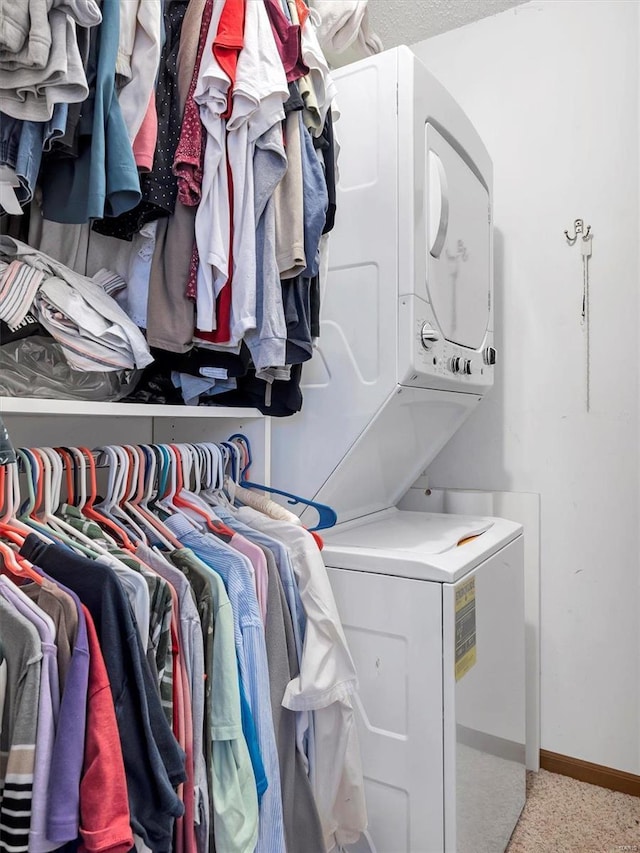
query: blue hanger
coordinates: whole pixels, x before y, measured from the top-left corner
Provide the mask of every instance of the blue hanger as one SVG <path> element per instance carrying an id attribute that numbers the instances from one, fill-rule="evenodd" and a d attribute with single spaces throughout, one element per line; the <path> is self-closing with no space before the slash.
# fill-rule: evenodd
<path id="1" fill-rule="evenodd" d="M 334 526 L 337 522 L 337 515 L 334 509 L 327 505 L 305 498 L 301 497 L 289 492 L 266 486 L 247 480 L 246 473 L 250 468 L 252 461 L 250 442 L 243 434 L 237 433 L 230 436 L 228 442 L 222 443 L 228 446 L 234 440 L 244 446 L 247 456 L 247 463 L 240 473 L 239 486 L 248 487 L 283 496 L 289 499 L 287 503 L 291 505 L 301 504 L 314 508 L 318 513 L 319 518 L 316 526 L 308 529 L 315 531 L 326 529 Z M 232 477 L 236 479 L 235 462 L 235 454 L 232 452 Z"/>

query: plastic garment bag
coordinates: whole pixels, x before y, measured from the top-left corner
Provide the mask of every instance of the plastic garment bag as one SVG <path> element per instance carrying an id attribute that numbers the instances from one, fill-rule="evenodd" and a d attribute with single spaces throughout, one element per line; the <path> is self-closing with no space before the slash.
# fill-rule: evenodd
<path id="1" fill-rule="evenodd" d="M 0 417 L 0 465 L 5 465 L 16 462 L 16 456 L 13 447 L 9 438 L 8 432 L 1 416 Z"/>

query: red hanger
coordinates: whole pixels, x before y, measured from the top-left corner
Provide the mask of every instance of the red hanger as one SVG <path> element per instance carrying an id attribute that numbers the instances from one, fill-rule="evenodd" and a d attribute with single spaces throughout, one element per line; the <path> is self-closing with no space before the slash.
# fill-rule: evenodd
<path id="1" fill-rule="evenodd" d="M 74 478 L 75 462 L 72 458 L 71 454 L 63 447 L 58 447 L 54 449 L 62 458 L 65 464 L 65 472 L 67 491 L 67 502 L 70 506 L 74 504 L 75 494 Z"/>

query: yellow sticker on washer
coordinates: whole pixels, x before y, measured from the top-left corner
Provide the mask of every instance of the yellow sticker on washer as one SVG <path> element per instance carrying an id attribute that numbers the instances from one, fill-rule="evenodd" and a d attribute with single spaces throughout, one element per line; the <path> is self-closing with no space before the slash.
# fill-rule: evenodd
<path id="1" fill-rule="evenodd" d="M 475 665 L 477 657 L 476 652 L 476 605 L 475 578 L 473 577 L 456 588 L 455 593 L 455 677 L 457 682 Z"/>

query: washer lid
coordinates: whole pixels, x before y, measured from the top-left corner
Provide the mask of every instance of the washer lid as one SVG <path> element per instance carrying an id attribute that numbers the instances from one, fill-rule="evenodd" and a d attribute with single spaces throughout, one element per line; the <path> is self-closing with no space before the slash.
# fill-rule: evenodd
<path id="1" fill-rule="evenodd" d="M 486 188 L 462 157 L 430 123 L 425 124 L 425 184 L 428 192 L 426 221 L 427 288 L 431 304 L 444 337 L 451 342 L 477 350 L 481 348 L 489 322 L 490 308 L 490 283 L 491 243 L 489 195 Z"/>
<path id="2" fill-rule="evenodd" d="M 404 511 L 393 508 L 323 531 L 324 546 L 323 557 L 326 566 L 432 581 L 454 582 L 521 533 L 521 527 L 514 523 L 500 519 Z"/>

